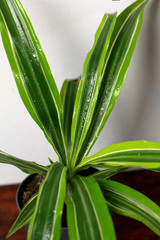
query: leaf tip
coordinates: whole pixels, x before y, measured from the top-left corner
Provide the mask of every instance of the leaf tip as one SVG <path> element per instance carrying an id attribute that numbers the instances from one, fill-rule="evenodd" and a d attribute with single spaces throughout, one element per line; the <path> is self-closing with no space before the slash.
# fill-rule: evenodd
<path id="1" fill-rule="evenodd" d="M 112 12 L 114 13 L 105 13 L 106 16 L 109 17 L 113 16 L 117 16 L 117 12 Z"/>
<path id="2" fill-rule="evenodd" d="M 6 236 L 6 238 L 8 238 L 14 233 L 11 232 L 11 228 L 10 230 Z"/>

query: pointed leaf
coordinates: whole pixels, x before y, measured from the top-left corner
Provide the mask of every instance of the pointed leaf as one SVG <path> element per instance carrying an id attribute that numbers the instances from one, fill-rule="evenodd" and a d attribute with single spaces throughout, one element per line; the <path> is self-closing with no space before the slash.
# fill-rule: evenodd
<path id="1" fill-rule="evenodd" d="M 48 172 L 44 181 L 41 185 L 38 194 L 35 210 L 33 214 L 29 228 L 28 236 L 27 239 L 30 240 L 34 239 L 35 240 L 39 240 L 39 239 L 43 240 L 48 239 L 52 240 L 56 240 L 60 239 L 61 229 L 61 220 L 63 209 L 65 195 L 66 187 L 66 167 L 65 167 L 59 163 L 56 163 L 50 167 Z"/>
<path id="2" fill-rule="evenodd" d="M 36 194 L 32 196 L 22 209 L 19 214 L 16 220 L 12 226 L 8 234 L 7 233 L 7 237 L 9 237 L 22 227 L 29 223 L 30 220 L 34 211 L 36 203 L 37 196 L 37 192 Z"/>
<path id="3" fill-rule="evenodd" d="M 60 95 L 63 103 L 63 112 L 64 120 L 63 129 L 65 140 L 67 147 L 68 152 L 68 156 L 70 155 L 71 141 L 71 128 L 73 113 L 73 111 L 75 100 L 76 95 L 80 79 L 77 79 L 73 80 L 65 80 L 62 87 Z"/>
<path id="4" fill-rule="evenodd" d="M 43 128 L 43 127 L 30 102 L 28 98 L 27 92 L 26 94 L 22 81 L 21 74 L 20 74 L 17 63 L 15 58 L 14 53 L 12 46 L 12 43 L 10 39 L 8 31 L 2 16 L 1 11 L 0 13 L 0 29 L 2 40 L 7 56 L 13 73 L 16 83 L 18 90 L 23 101 L 28 111 L 32 117 L 42 130 Z"/>
<path id="5" fill-rule="evenodd" d="M 127 167 L 112 167 L 104 170 L 100 170 L 95 173 L 91 175 L 88 176 L 90 177 L 94 177 L 96 179 L 106 179 L 106 180 L 111 177 L 121 172 L 130 169 Z"/>
<path id="6" fill-rule="evenodd" d="M 80 162 L 83 157 L 88 154 L 91 148 L 97 139 L 107 120 L 110 114 L 121 91 L 126 73 L 134 50 L 141 27 L 142 23 L 143 15 L 143 9 L 149 0 L 139 0 L 132 5 L 123 12 L 121 14 L 117 19 L 110 43 L 109 47 L 104 64 L 103 73 L 101 77 L 101 84 L 98 97 L 97 102 L 91 124 L 87 134 L 84 142 L 81 148 L 77 161 L 77 163 Z"/>
<path id="7" fill-rule="evenodd" d="M 129 187 L 114 181 L 108 180 L 109 181 L 103 180 L 98 180 L 104 195 L 107 203 L 111 208 L 114 211 L 125 216 L 128 216 L 142 222 L 143 223 L 147 226 L 153 231 L 160 236 L 160 207 L 157 205 L 151 200 L 141 193 Z"/>
<path id="8" fill-rule="evenodd" d="M 147 141 L 128 141 L 130 142 L 125 142 L 111 145 L 106 148 L 103 149 L 99 152 L 94 155 L 87 158 L 82 161 L 77 167 L 77 168 L 81 168 L 82 166 L 91 165 L 112 166 L 126 166 L 139 167 L 151 169 L 160 168 L 160 143 Z"/>
<path id="9" fill-rule="evenodd" d="M 60 117 L 61 122 L 63 122 L 62 110 L 62 106 L 58 90 L 52 74 L 48 63 L 44 53 L 41 45 L 33 27 L 31 22 L 20 1 L 21 0 L 16 0 L 16 2 L 18 9 L 20 12 L 26 25 L 33 43 L 38 55 L 43 71 L 44 72 L 47 79 L 47 82 L 51 90 L 56 102 L 57 106 L 59 110 Z"/>
<path id="10" fill-rule="evenodd" d="M 10 164 L 11 165 L 15 166 L 24 172 L 28 174 L 39 173 L 46 175 L 48 170 L 48 168 L 38 164 L 34 162 L 23 160 L 10 155 L 4 152 L 0 151 L 0 163 Z"/>
<path id="11" fill-rule="evenodd" d="M 100 83 L 100 80 L 103 68 L 103 65 L 109 42 L 115 24 L 116 18 L 116 14 L 109 16 L 105 14 L 98 29 L 96 33 L 95 38 L 94 44 L 91 50 L 88 54 L 85 61 L 82 75 L 76 97 L 74 108 L 72 126 L 72 131 L 71 135 L 72 141 L 71 155 L 71 159 L 70 163 L 74 166 L 76 159 L 89 127 L 97 100 Z"/>
<path id="12" fill-rule="evenodd" d="M 79 176 L 74 178 L 70 184 L 68 188 L 68 198 L 66 202 L 67 206 L 67 220 L 69 235 L 70 240 L 103 240 L 101 239 L 107 240 L 111 240 L 116 239 L 112 222 L 108 209 L 103 196 L 99 187 L 95 179 L 94 178 L 84 177 Z"/>
<path id="13" fill-rule="evenodd" d="M 56 151 L 60 156 L 64 164 L 66 164 L 67 154 L 65 146 L 63 134 L 62 129 L 62 106 L 60 96 L 43 52 L 32 26 L 22 6 L 18 0 L 12 1 L 7 0 L 2 0 L 0 3 L 0 9 L 7 28 L 9 33 L 9 39 L 6 33 L 3 37 L 5 48 L 9 57 L 9 61 L 13 61 L 11 65 L 16 81 L 19 90 L 26 107 L 31 114 L 31 115 L 43 130 L 49 141 L 53 146 Z M 7 44 L 5 44 L 5 35 L 7 38 Z M 7 32 L 2 31 L 2 35 Z M 5 25 L 2 23 L 3 29 Z"/>

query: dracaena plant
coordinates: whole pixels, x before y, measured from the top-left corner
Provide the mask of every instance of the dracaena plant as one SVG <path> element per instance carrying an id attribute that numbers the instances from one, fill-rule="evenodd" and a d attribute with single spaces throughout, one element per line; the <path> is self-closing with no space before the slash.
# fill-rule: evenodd
<path id="1" fill-rule="evenodd" d="M 138 0 L 127 8 L 117 17 L 116 13 L 111 15 L 104 15 L 96 33 L 93 46 L 86 57 L 80 79 L 76 81 L 65 81 L 59 94 L 53 77 L 41 46 L 29 19 L 19 0 L 0 0 L 0 29 L 3 43 L 21 98 L 29 113 L 42 130 L 48 142 L 52 145 L 58 156 L 59 162 L 52 162 L 49 168 L 36 163 L 20 159 L 0 151 L 0 162 L 14 165 L 26 173 L 41 173 L 47 176 L 41 185 L 38 193 L 29 200 L 19 214 L 8 235 L 9 236 L 29 222 L 28 240 L 32 239 L 37 240 L 42 239 L 59 240 L 61 233 L 61 220 L 64 204 L 66 204 L 67 212 L 67 223 L 70 240 L 83 240 L 116 239 L 114 228 L 110 214 L 109 208 L 121 214 L 141 221 L 160 236 L 160 208 L 155 203 L 139 192 L 127 186 L 108 179 L 115 174 L 127 168 L 140 167 L 159 172 L 160 164 L 160 143 L 145 141 L 134 141 L 119 143 L 109 146 L 92 156 L 87 156 L 103 128 L 111 112 L 120 93 L 142 24 L 143 10 L 149 0 Z M 86 177 L 81 175 L 81 171 L 92 166 L 104 169 Z"/>

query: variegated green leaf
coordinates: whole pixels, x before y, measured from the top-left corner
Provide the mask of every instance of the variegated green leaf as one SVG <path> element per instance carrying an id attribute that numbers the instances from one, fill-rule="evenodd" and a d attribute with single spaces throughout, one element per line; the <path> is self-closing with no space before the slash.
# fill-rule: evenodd
<path id="1" fill-rule="evenodd" d="M 47 79 L 47 83 L 49 86 L 54 97 L 57 107 L 59 111 L 60 119 L 61 122 L 63 122 L 62 109 L 62 105 L 57 87 L 52 74 L 48 63 L 44 53 L 41 45 L 37 36 L 30 20 L 27 14 L 20 1 L 21 0 L 15 0 L 18 8 L 21 14 L 26 25 L 35 48 L 44 73 Z"/>
<path id="2" fill-rule="evenodd" d="M 94 177 L 96 179 L 106 179 L 106 180 L 111 177 L 121 172 L 130 169 L 127 167 L 111 167 L 109 168 L 104 170 L 100 170 L 93 174 L 88 177 Z"/>
<path id="3" fill-rule="evenodd" d="M 67 158 L 67 153 L 64 141 L 64 138 L 62 130 L 63 119 L 62 112 L 62 103 L 55 83 L 49 67 L 39 42 L 31 24 L 19 0 L 12 1 L 8 0 L 2 0 L 0 3 L 0 11 L 2 15 L 0 24 L 2 37 L 5 48 L 19 91 L 23 101 L 29 112 L 33 118 L 44 131 L 44 133 L 47 138 L 61 158 L 64 164 L 66 164 Z M 7 39 L 7 42 L 4 40 Z"/>
<path id="4" fill-rule="evenodd" d="M 65 196 L 66 188 L 66 167 L 65 167 L 59 163 L 56 163 L 50 167 L 45 179 L 41 185 L 38 194 L 35 210 L 31 219 L 29 230 L 27 238 L 29 240 L 40 240 L 38 239 L 45 240 L 56 240 L 60 239 L 61 229 L 61 219 L 62 215 Z"/>
<path id="5" fill-rule="evenodd" d="M 38 164 L 34 162 L 23 160 L 10 155 L 4 152 L 0 151 L 0 163 L 10 164 L 11 165 L 15 166 L 24 172 L 28 174 L 39 173 L 46 175 L 48 170 L 48 168 Z"/>
<path id="6" fill-rule="evenodd" d="M 67 206 L 67 220 L 69 235 L 69 239 L 72 240 L 111 240 L 116 239 L 114 230 L 111 218 L 108 209 L 101 191 L 95 179 L 94 178 L 84 177 L 79 176 L 74 178 L 73 178 L 68 187 L 68 198 L 66 202 Z"/>
<path id="7" fill-rule="evenodd" d="M 30 220 L 34 211 L 36 203 L 37 195 L 36 193 L 35 195 L 33 195 L 30 199 L 25 205 L 20 212 L 16 220 L 12 226 L 8 234 L 7 233 L 7 238 L 9 237 L 22 227 L 29 223 Z"/>
<path id="8" fill-rule="evenodd" d="M 121 14 L 117 19 L 113 33 L 111 39 L 109 47 L 104 64 L 103 73 L 101 77 L 101 84 L 98 97 L 97 102 L 91 124 L 87 134 L 84 142 L 82 146 L 78 157 L 77 162 L 80 162 L 83 157 L 88 154 L 88 153 L 98 137 L 106 122 L 110 114 L 121 91 L 126 73 L 134 50 L 141 27 L 142 23 L 143 15 L 143 10 L 148 1 L 149 0 L 139 0 L 132 5 L 123 12 Z"/>
<path id="9" fill-rule="evenodd" d="M 10 39 L 8 31 L 2 16 L 1 11 L 0 14 L 0 30 L 3 43 L 8 59 L 14 76 L 16 83 L 18 89 L 21 97 L 28 111 L 32 117 L 42 130 L 43 128 L 43 127 L 36 114 L 30 102 L 23 86 L 22 81 L 21 75 L 18 68 L 14 54 L 12 46 L 12 43 Z"/>
<path id="10" fill-rule="evenodd" d="M 101 76 L 103 68 L 103 65 L 109 42 L 115 24 L 116 18 L 116 14 L 111 15 L 109 16 L 105 14 L 98 29 L 96 33 L 95 38 L 94 44 L 91 50 L 88 54 L 85 61 L 82 75 L 77 93 L 74 107 L 71 136 L 72 140 L 71 157 L 70 165 L 75 166 L 77 156 L 82 145 L 88 130 L 94 111 L 97 100 L 100 83 Z"/>
<path id="11" fill-rule="evenodd" d="M 142 222 L 143 223 L 147 226 L 153 231 L 160 236 L 160 207 L 157 205 L 151 200 L 141 193 L 129 187 L 114 181 L 106 180 L 98 180 L 104 195 L 107 203 L 111 208 L 114 211 L 125 216 L 128 216 Z"/>
<path id="12" fill-rule="evenodd" d="M 120 166 L 126 166 L 139 167 L 151 169 L 160 168 L 160 143 L 147 141 L 128 141 L 130 142 L 125 142 L 111 145 L 106 148 L 103 149 L 99 152 L 94 155 L 84 159 L 77 167 L 77 169 L 87 165 L 94 165 L 99 166 L 97 165 L 106 166 Z"/>
<path id="13" fill-rule="evenodd" d="M 160 172 L 160 168 L 154 168 L 156 169 L 152 168 L 153 169 L 148 168 L 149 170 L 157 172 Z"/>
<path id="14" fill-rule="evenodd" d="M 67 147 L 68 152 L 68 156 L 70 155 L 71 141 L 71 127 L 72 121 L 73 111 L 75 100 L 76 95 L 80 79 L 77 79 L 73 80 L 65 80 L 62 87 L 60 95 L 61 95 L 61 97 L 63 105 L 63 110 L 64 122 L 63 127 L 65 140 Z"/>

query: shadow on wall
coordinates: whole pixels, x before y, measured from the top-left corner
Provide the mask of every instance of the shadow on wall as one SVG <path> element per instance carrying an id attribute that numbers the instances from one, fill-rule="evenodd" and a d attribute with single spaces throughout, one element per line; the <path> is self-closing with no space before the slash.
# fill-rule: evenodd
<path id="1" fill-rule="evenodd" d="M 85 36 L 86 29 L 89 29 L 89 26 L 85 24 L 85 20 L 81 25 L 79 21 L 74 21 L 76 14 L 77 9 L 78 8 L 74 9 L 74 3 L 72 7 L 73 8 L 69 8 L 70 2 L 66 3 L 67 7 L 62 5 L 63 1 L 60 2 L 56 1 L 47 1 L 47 5 L 43 0 L 40 5 L 36 5 L 39 6 L 38 13 L 43 11 L 43 4 L 45 4 L 45 17 L 44 21 L 46 21 L 48 29 L 47 31 L 51 33 L 51 38 L 54 43 L 52 51 L 56 50 L 56 53 L 58 57 L 54 63 L 54 57 L 50 63 L 51 68 L 52 70 L 52 62 L 53 64 L 53 70 L 58 72 L 58 77 L 65 74 L 64 79 L 60 79 L 60 82 L 66 78 L 75 78 L 79 76 L 81 72 L 85 55 L 85 50 L 80 48 L 83 46 L 88 46 L 89 39 Z M 56 69 L 56 61 L 60 65 L 59 70 Z M 54 10 L 55 17 L 53 17 L 53 8 Z M 67 72 L 64 74 L 64 68 Z M 82 12 L 82 16 L 86 13 Z M 74 73 L 76 75 L 73 75 L 73 71 Z M 63 61 L 60 59 L 63 58 Z M 87 48 L 87 52 L 89 51 Z M 61 75 L 62 71 L 63 74 Z"/>
<path id="2" fill-rule="evenodd" d="M 138 40 L 135 55 L 132 62 L 128 72 L 126 81 L 122 90 L 122 92 L 113 112 L 113 117 L 111 113 L 111 118 L 109 118 L 108 124 L 111 125 L 105 127 L 102 138 L 104 138 L 107 145 L 117 142 L 132 140 L 145 139 L 155 141 L 160 141 L 160 125 L 158 119 L 160 120 L 160 113 L 159 109 L 160 101 L 160 78 L 159 80 L 160 72 L 160 44 L 159 46 L 160 41 L 159 37 L 160 33 L 159 9 L 160 1 L 158 0 L 151 0 L 145 12 L 141 35 Z M 111 138 L 108 143 L 108 138 L 111 134 Z M 110 131 L 110 127 L 112 128 Z"/>
<path id="3" fill-rule="evenodd" d="M 160 84 L 160 80 L 158 75 L 160 74 L 160 69 L 158 66 L 160 63 L 160 47 L 159 42 L 160 44 L 160 39 L 158 39 L 160 36 L 159 23 L 160 25 L 159 11 L 160 1 L 158 0 L 153 0 L 155 1 L 151 1 L 151 3 L 149 7 L 148 16 L 148 21 L 146 24 L 146 28 L 144 33 L 143 34 L 143 40 L 145 41 L 143 49 L 143 54 L 140 55 L 142 56 L 141 63 L 141 71 L 139 75 L 143 78 L 139 80 L 144 82 L 143 83 L 144 88 L 142 88 L 139 104 L 137 107 L 137 115 L 135 119 L 135 127 L 134 127 L 130 137 L 135 138 L 139 135 L 138 132 L 141 131 L 141 136 L 145 136 L 146 128 L 146 127 L 143 123 L 145 120 L 145 116 L 146 116 L 151 112 L 155 113 L 155 109 L 157 105 L 155 101 L 156 99 L 160 101 L 160 98 L 159 98 L 154 95 L 157 93 L 157 87 L 159 90 Z M 156 117 L 153 114 L 152 118 Z M 153 112 L 153 109 L 150 108 L 154 108 Z M 160 140 L 160 135 L 159 138 Z"/>
<path id="4" fill-rule="evenodd" d="M 145 12 L 140 44 L 138 41 L 140 52 L 137 62 L 135 64 L 135 77 L 138 78 L 137 85 L 133 91 L 138 90 L 136 98 L 139 98 L 134 104 L 134 112 L 132 116 L 130 115 L 132 110 L 127 112 L 126 103 L 126 99 L 123 105 L 123 99 L 119 108 L 114 111 L 111 125 L 108 123 L 101 135 L 101 141 L 105 144 L 101 148 L 116 141 L 117 142 L 131 140 L 141 139 L 145 138 L 149 140 L 159 140 L 148 136 L 151 130 L 148 129 L 153 118 L 155 118 L 155 112 L 152 108 L 156 106 L 155 101 L 160 104 L 160 98 L 156 97 L 158 87 L 160 90 L 160 83 L 158 76 L 159 68 L 157 62 L 159 57 L 157 49 L 158 43 L 157 36 L 159 28 L 159 10 L 160 0 L 151 0 Z M 57 2 L 52 4 L 48 0 L 47 5 L 47 21 L 53 23 L 50 25 L 54 29 L 52 39 L 58 38 L 58 45 L 56 45 L 57 49 L 61 46 L 64 48 L 56 51 L 59 52 L 62 50 L 64 56 L 68 57 L 68 51 L 69 53 L 69 58 L 73 59 L 75 56 L 79 56 L 82 60 L 78 59 L 78 65 L 82 65 L 80 63 L 83 59 L 82 52 L 85 52 L 83 48 L 80 54 L 79 49 L 79 43 L 83 42 L 83 46 L 87 46 L 87 40 L 83 35 L 79 34 L 81 26 L 71 21 L 73 15 L 66 12 L 64 8 L 60 8 Z M 53 22 L 53 14 L 51 10 L 53 9 L 53 4 L 57 15 L 65 17 L 65 24 L 66 28 L 65 32 L 69 33 L 67 37 L 64 33 L 64 23 L 61 19 L 61 17 L 55 18 L 55 22 Z M 64 62 L 65 66 L 60 65 L 62 69 L 70 68 L 70 61 L 69 60 Z M 77 66 L 76 71 L 76 76 L 71 75 L 71 78 L 77 77 L 80 73 Z M 65 36 L 65 43 L 63 46 L 63 39 Z M 128 87 L 133 86 L 128 83 Z M 137 55 L 134 60 L 137 61 Z M 99 143 L 96 144 L 99 149 Z M 51 33 L 52 29 L 50 29 Z M 160 113 L 159 118 L 160 120 Z"/>
<path id="5" fill-rule="evenodd" d="M 160 78 L 159 80 L 160 72 L 160 32 L 159 23 L 160 25 L 159 16 L 160 16 L 159 11 L 160 0 L 151 0 L 146 9 L 143 22 L 142 31 L 138 40 L 136 50 L 127 75 L 122 92 L 104 129 L 95 145 L 99 149 L 100 149 L 114 143 L 119 142 L 143 139 L 154 141 L 160 141 L 160 112 L 159 108 L 160 102 Z"/>

